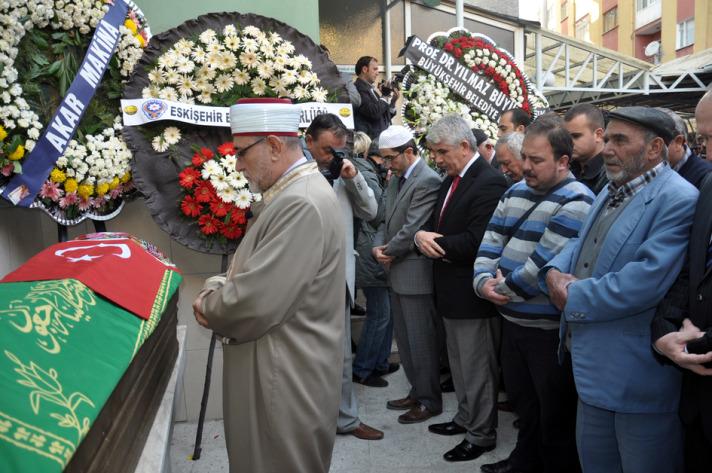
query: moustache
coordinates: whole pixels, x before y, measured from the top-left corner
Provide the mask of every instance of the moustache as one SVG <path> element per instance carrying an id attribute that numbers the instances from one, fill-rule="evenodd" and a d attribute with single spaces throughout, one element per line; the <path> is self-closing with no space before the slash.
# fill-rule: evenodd
<path id="1" fill-rule="evenodd" d="M 536 175 L 531 171 L 524 171 L 523 174 L 524 177 L 536 177 Z"/>

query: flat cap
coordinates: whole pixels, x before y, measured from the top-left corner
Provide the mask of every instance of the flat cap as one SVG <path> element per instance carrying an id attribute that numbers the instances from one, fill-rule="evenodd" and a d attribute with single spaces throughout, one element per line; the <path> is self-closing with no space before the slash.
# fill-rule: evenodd
<path id="1" fill-rule="evenodd" d="M 471 130 L 475 138 L 477 146 L 479 146 L 486 141 L 489 137 L 481 129 L 477 128 L 474 128 Z"/>
<path id="2" fill-rule="evenodd" d="M 608 113 L 609 120 L 621 120 L 630 122 L 653 132 L 663 139 L 667 146 L 675 137 L 675 124 L 671 118 L 664 112 L 655 108 L 640 106 L 631 106 L 617 109 Z"/>

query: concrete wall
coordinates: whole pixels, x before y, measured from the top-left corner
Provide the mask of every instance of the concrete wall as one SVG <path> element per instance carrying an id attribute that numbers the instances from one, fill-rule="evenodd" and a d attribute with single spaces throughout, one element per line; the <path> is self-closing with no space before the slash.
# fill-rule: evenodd
<path id="1" fill-rule="evenodd" d="M 236 11 L 242 13 L 254 13 L 280 20 L 294 27 L 303 33 L 309 36 L 318 44 L 319 40 L 319 27 L 318 0 L 285 1 L 281 0 L 234 0 L 230 1 L 222 0 L 181 1 L 169 0 L 153 0 L 147 1 L 135 0 L 148 19 L 153 34 L 161 32 L 176 26 L 187 20 L 206 13 L 230 11 Z"/>
<path id="2" fill-rule="evenodd" d="M 209 344 L 211 333 L 197 325 L 192 314 L 191 304 L 206 278 L 220 272 L 221 256 L 203 254 L 192 251 L 173 241 L 153 221 L 141 198 L 127 204 L 120 215 L 107 223 L 107 230 L 127 232 L 155 244 L 176 263 L 183 273 L 184 279 L 180 289 L 179 322 L 188 326 L 186 345 L 186 367 L 182 383 L 182 393 L 178 400 L 177 420 L 196 420 L 199 412 Z M 301 0 L 297 2 L 286 2 L 278 0 L 244 1 L 204 0 L 200 2 L 178 2 L 166 0 L 137 1 L 148 18 L 153 32 L 158 33 L 204 13 L 219 11 L 253 12 L 285 21 L 319 43 L 318 0 Z M 0 205 L 0 278 L 15 269 L 36 253 L 57 241 L 57 225 L 40 211 L 14 208 L 3 201 Z M 212 383 L 207 413 L 207 419 L 218 419 L 222 417 L 222 351 L 218 343 L 214 361 Z M 69 230 L 69 238 L 95 231 L 91 222 L 84 222 Z"/>

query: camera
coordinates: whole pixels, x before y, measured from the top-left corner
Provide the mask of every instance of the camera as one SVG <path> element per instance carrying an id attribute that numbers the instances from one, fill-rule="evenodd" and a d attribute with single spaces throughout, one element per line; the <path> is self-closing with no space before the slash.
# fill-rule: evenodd
<path id="1" fill-rule="evenodd" d="M 393 92 L 396 87 L 398 86 L 391 81 L 386 81 L 384 80 L 380 82 L 379 87 L 380 91 L 383 96 L 390 96 Z"/>
<path id="2" fill-rule="evenodd" d="M 328 168 L 324 169 L 320 169 L 320 171 L 324 177 L 328 180 L 333 187 L 333 182 L 340 177 L 341 171 L 344 163 L 344 159 L 349 156 L 348 150 L 344 149 L 338 149 L 330 148 L 330 152 L 332 155 L 332 159 L 329 164 Z"/>

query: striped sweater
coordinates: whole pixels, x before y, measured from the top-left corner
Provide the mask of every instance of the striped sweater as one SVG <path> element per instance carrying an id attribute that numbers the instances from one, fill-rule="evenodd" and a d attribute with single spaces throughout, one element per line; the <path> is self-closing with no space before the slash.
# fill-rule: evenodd
<path id="1" fill-rule="evenodd" d="M 509 303 L 498 307 L 501 314 L 509 320 L 524 326 L 550 329 L 558 327 L 560 312 L 539 289 L 537 279 L 539 270 L 561 251 L 569 239 L 576 237 L 595 197 L 585 185 L 577 181 L 571 181 L 559 187 L 546 196 L 512 235 L 511 231 L 520 218 L 542 198 L 542 193 L 538 193 L 526 185 L 525 181 L 520 181 L 509 188 L 502 197 L 489 223 L 474 264 L 474 284 L 477 294 L 481 296 L 479 290 L 484 282 L 495 275 L 499 268 L 506 279 L 496 287 L 497 292 L 511 297 Z"/>

